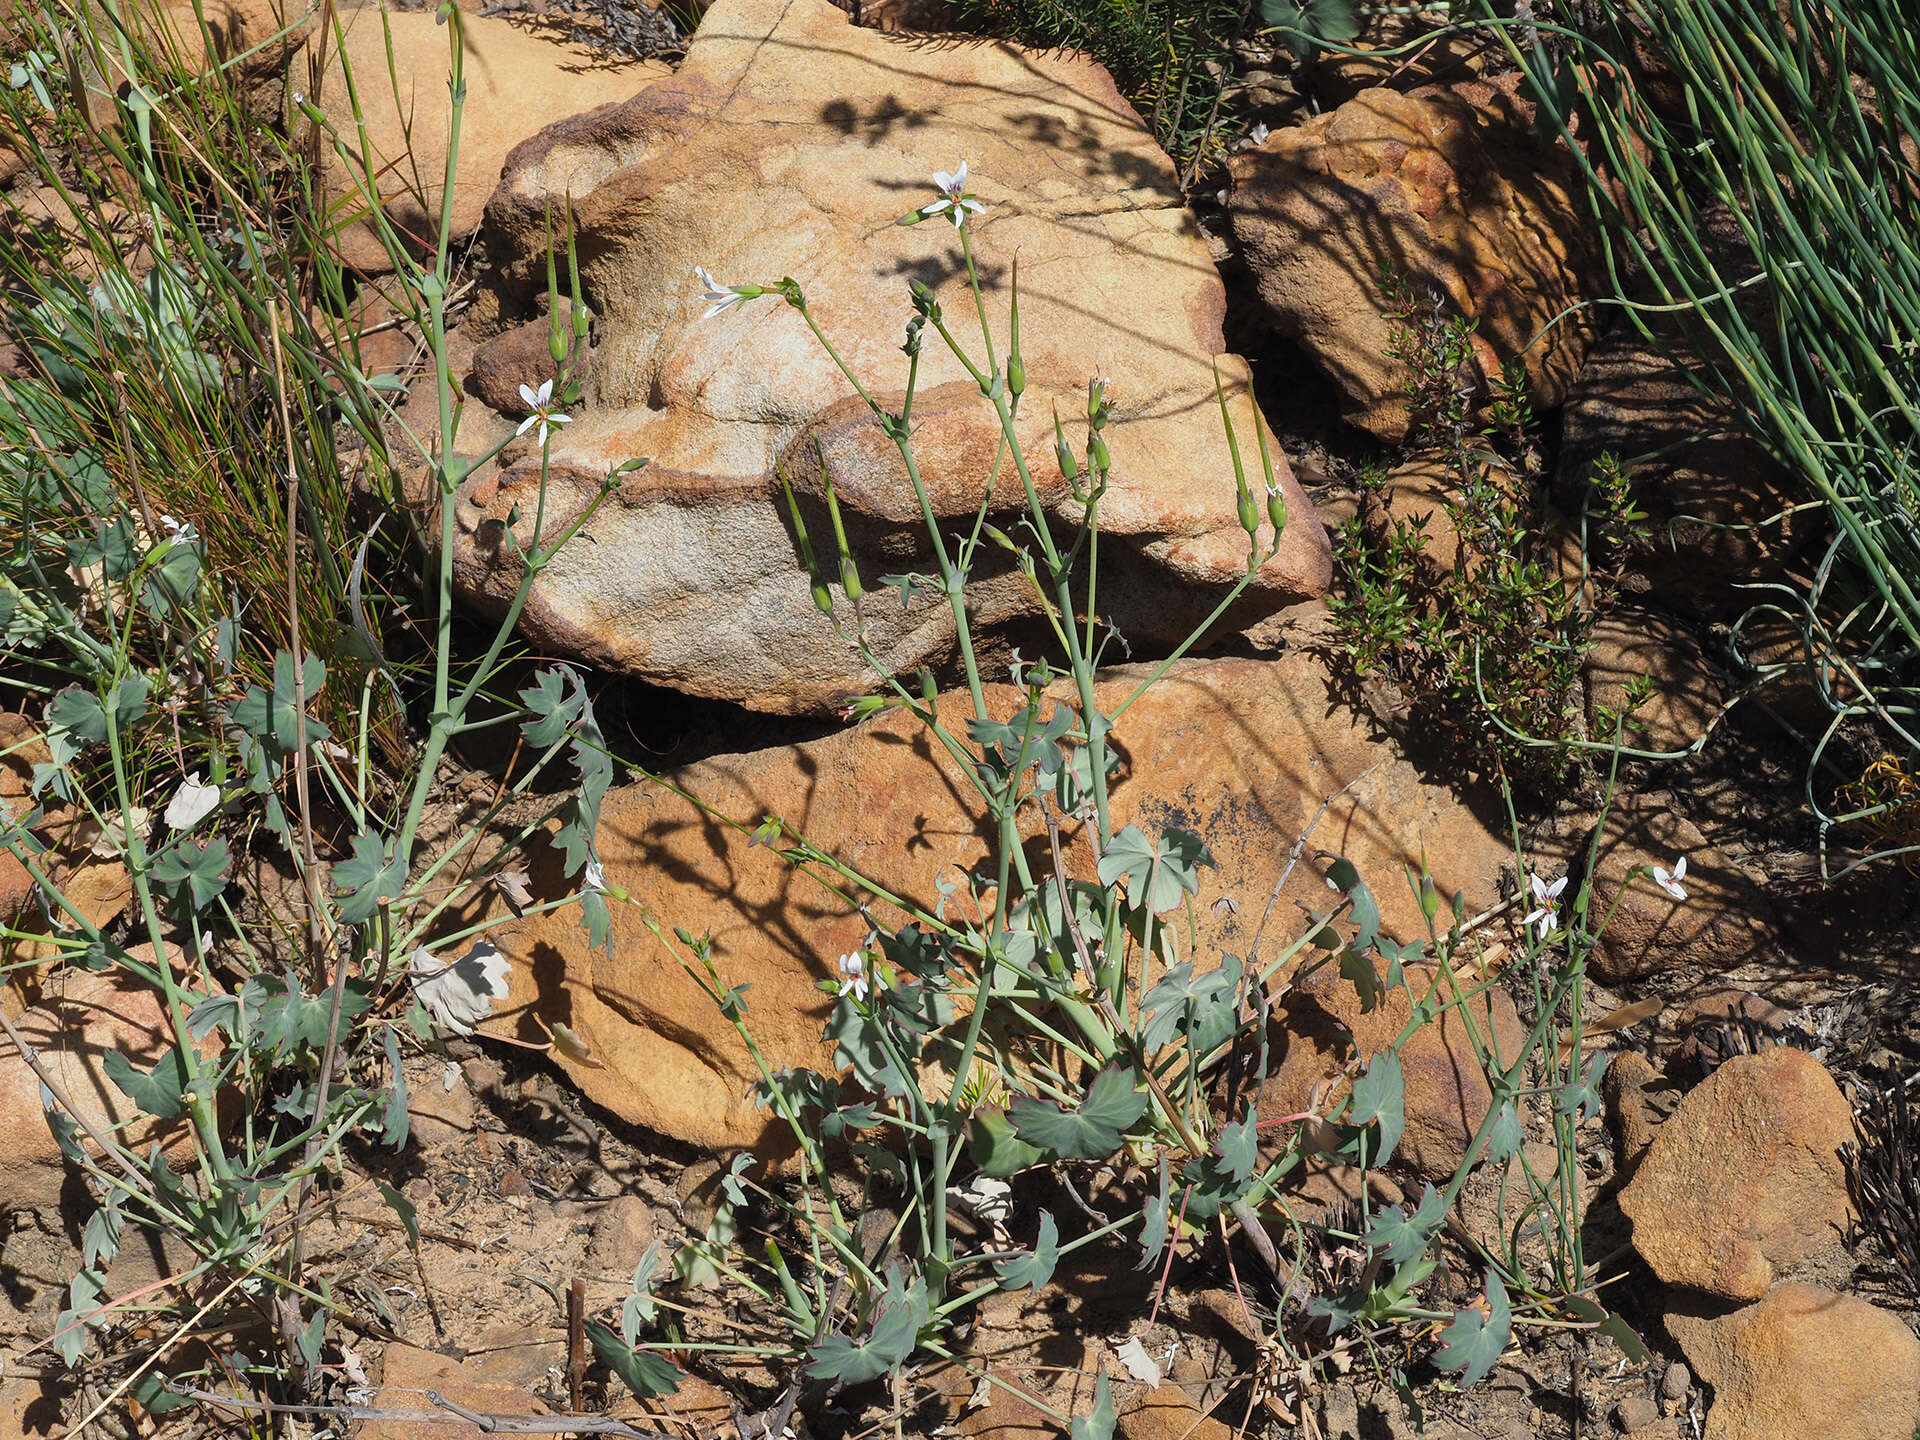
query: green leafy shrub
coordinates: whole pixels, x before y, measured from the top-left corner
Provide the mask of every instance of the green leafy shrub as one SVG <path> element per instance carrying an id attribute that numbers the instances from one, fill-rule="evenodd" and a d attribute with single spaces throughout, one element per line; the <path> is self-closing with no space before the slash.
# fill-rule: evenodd
<path id="1" fill-rule="evenodd" d="M 1358 513 L 1342 522 L 1334 541 L 1339 582 L 1329 603 L 1353 673 L 1392 681 L 1418 724 L 1532 790 L 1554 792 L 1583 772 L 1585 751 L 1564 743 L 1587 739 L 1580 680 L 1593 622 L 1611 594 L 1618 565 L 1644 537 L 1625 476 L 1608 461 L 1578 538 L 1568 536 L 1547 505 L 1524 368 L 1512 360 L 1482 399 L 1472 341 L 1474 324 L 1388 275 L 1392 328 L 1388 354 L 1406 367 L 1410 434 L 1400 462 L 1423 461 L 1445 481 L 1441 506 L 1452 552 L 1440 560 L 1431 550 L 1434 513 L 1395 513 L 1384 500 L 1388 472 L 1375 467 L 1362 480 L 1381 512 L 1374 524 Z M 1566 561 L 1570 539 L 1582 557 L 1576 567 Z"/>

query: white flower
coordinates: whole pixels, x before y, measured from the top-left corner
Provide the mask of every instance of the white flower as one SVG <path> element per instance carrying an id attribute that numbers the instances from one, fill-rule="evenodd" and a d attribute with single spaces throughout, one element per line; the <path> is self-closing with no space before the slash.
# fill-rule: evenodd
<path id="1" fill-rule="evenodd" d="M 720 284 L 705 267 L 695 266 L 695 274 L 705 288 L 699 299 L 712 303 L 701 318 L 710 319 L 731 307 L 744 305 L 748 300 L 757 298 L 766 292 L 762 286 L 750 284 L 732 286 Z"/>
<path id="2" fill-rule="evenodd" d="M 530 429 L 538 427 L 538 443 L 545 447 L 549 431 L 570 422 L 572 417 L 564 413 L 555 413 L 552 408 L 553 380 L 548 379 L 543 381 L 537 391 L 526 384 L 519 385 L 519 395 L 531 412 L 516 430 L 516 436 L 525 434 Z"/>
<path id="3" fill-rule="evenodd" d="M 1681 882 L 1687 873 L 1687 859 L 1684 855 L 1677 860 L 1672 872 L 1659 865 L 1651 866 L 1651 875 L 1657 885 L 1676 900 L 1684 901 L 1689 897 Z"/>
<path id="4" fill-rule="evenodd" d="M 177 789 L 164 813 L 165 822 L 175 833 L 188 831 L 220 804 L 221 794 L 218 785 L 202 784 L 200 773 L 196 771 L 189 775 Z"/>
<path id="5" fill-rule="evenodd" d="M 840 982 L 840 994 L 845 995 L 851 994 L 857 1001 L 864 1001 L 869 994 L 870 982 L 865 970 L 864 959 L 858 951 L 839 957 L 838 967 L 843 978 Z"/>
<path id="6" fill-rule="evenodd" d="M 922 218 L 930 218 L 944 213 L 949 214 L 956 228 L 963 227 L 971 213 L 981 213 L 985 208 L 983 204 L 966 193 L 967 166 L 964 159 L 954 173 L 934 172 L 932 178 L 941 195 L 940 199 L 922 208 L 919 213 Z"/>
<path id="7" fill-rule="evenodd" d="M 584 868 L 584 889 L 591 891 L 605 891 L 605 879 L 603 867 L 597 859 L 589 859 Z"/>
<path id="8" fill-rule="evenodd" d="M 1544 940 L 1551 935 L 1557 924 L 1556 904 L 1567 884 L 1568 877 L 1564 876 L 1549 885 L 1536 874 L 1530 872 L 1528 878 L 1529 887 L 1535 902 L 1535 909 L 1522 919 L 1523 926 L 1534 928 L 1539 939 Z"/>
<path id="9" fill-rule="evenodd" d="M 1264 122 L 1255 124 L 1249 131 L 1247 138 L 1255 147 L 1265 144 L 1270 135 L 1270 131 L 1268 126 Z"/>
<path id="10" fill-rule="evenodd" d="M 162 513 L 159 518 L 162 528 L 167 532 L 166 537 L 168 543 L 193 543 L 199 538 L 191 521 L 181 521 L 167 513 Z"/>

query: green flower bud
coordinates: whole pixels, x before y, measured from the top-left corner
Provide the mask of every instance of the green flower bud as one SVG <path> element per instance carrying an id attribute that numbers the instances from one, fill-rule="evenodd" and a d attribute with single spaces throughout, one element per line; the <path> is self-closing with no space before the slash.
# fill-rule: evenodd
<path id="1" fill-rule="evenodd" d="M 1268 489 L 1266 501 L 1267 514 L 1275 532 L 1276 543 L 1289 522 L 1289 508 L 1279 487 Z"/>
<path id="2" fill-rule="evenodd" d="M 825 582 L 816 576 L 812 581 L 811 586 L 812 597 L 817 609 L 823 614 L 831 616 L 835 605 L 829 589 Z"/>
<path id="3" fill-rule="evenodd" d="M 564 363 L 568 352 L 568 330 L 561 324 L 558 312 L 554 311 L 550 315 L 549 352 L 556 367 Z"/>
<path id="4" fill-rule="evenodd" d="M 1062 475 L 1070 484 L 1077 480 L 1079 471 L 1078 462 L 1067 442 L 1056 411 L 1054 419 L 1056 460 Z"/>
<path id="5" fill-rule="evenodd" d="M 1026 387 L 1026 373 L 1023 363 L 1017 353 L 1009 357 L 1006 375 L 1008 392 L 1016 398 L 1022 394 Z"/>
<path id="6" fill-rule="evenodd" d="M 935 678 L 931 670 L 923 667 L 919 672 L 919 677 L 920 692 L 925 703 L 929 706 L 934 705 L 937 699 L 938 692 Z"/>
<path id="7" fill-rule="evenodd" d="M 1259 527 L 1260 517 L 1258 508 L 1250 492 L 1243 488 L 1239 491 L 1237 503 L 1239 520 L 1242 527 L 1251 537 L 1256 535 Z"/>
<path id="8" fill-rule="evenodd" d="M 1089 463 L 1093 471 L 1103 474 L 1109 470 L 1111 463 L 1109 450 L 1103 438 L 1096 430 L 1089 438 Z"/>

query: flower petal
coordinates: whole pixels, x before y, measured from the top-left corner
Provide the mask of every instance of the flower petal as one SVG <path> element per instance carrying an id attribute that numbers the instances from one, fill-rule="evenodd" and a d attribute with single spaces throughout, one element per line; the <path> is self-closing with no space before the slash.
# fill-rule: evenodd
<path id="1" fill-rule="evenodd" d="M 524 383 L 519 386 L 519 394 L 525 405 L 529 408 L 538 408 L 542 402 L 539 394 L 530 386 Z"/>
<path id="2" fill-rule="evenodd" d="M 516 437 L 523 435 L 537 423 L 539 418 L 537 415 L 530 415 L 522 421 L 515 431 Z"/>

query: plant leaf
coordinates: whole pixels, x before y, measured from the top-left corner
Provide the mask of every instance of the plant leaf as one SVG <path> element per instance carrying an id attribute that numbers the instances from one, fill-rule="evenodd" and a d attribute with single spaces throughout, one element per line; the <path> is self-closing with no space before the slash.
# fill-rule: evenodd
<path id="1" fill-rule="evenodd" d="M 353 838 L 351 858 L 335 863 L 331 871 L 342 922 L 355 926 L 363 925 L 371 919 L 382 903 L 397 900 L 405 886 L 408 868 L 404 859 L 388 857 L 386 841 L 377 832 L 364 831 Z"/>
<path id="2" fill-rule="evenodd" d="M 1514 1102 L 1510 1099 L 1501 1102 L 1489 1133 L 1483 1157 L 1494 1165 L 1503 1164 L 1519 1149 L 1524 1140 L 1524 1133 Z"/>
<path id="3" fill-rule="evenodd" d="M 1354 1083 L 1349 1123 L 1360 1127 L 1377 1120 L 1379 1124 L 1378 1152 L 1367 1157 L 1371 1166 L 1384 1165 L 1391 1157 L 1404 1128 L 1405 1118 L 1404 1075 L 1399 1057 L 1390 1050 L 1375 1054 L 1364 1074 Z"/>
<path id="4" fill-rule="evenodd" d="M 1505 1349 L 1511 1334 L 1511 1312 L 1507 1293 L 1497 1274 L 1490 1267 L 1486 1273 L 1485 1296 L 1486 1308 L 1470 1307 L 1460 1311 L 1441 1335 L 1442 1347 L 1435 1360 L 1443 1368 L 1460 1372 L 1460 1388 L 1469 1388 L 1485 1376 Z"/>
<path id="5" fill-rule="evenodd" d="M 386 1054 L 389 1064 L 391 1080 L 383 1117 L 382 1143 L 397 1151 L 404 1147 L 410 1131 L 410 1116 L 405 1078 L 395 1030 L 390 1026 L 385 1028 L 384 1037 Z"/>
<path id="6" fill-rule="evenodd" d="M 1031 1252 L 1013 1260 L 1002 1262 L 996 1269 L 1002 1284 L 1009 1291 L 1029 1287 L 1037 1293 L 1048 1283 L 1058 1263 L 1059 1255 L 1057 1226 L 1050 1212 L 1043 1210 L 1040 1215 L 1038 1235 L 1035 1247 Z"/>
<path id="7" fill-rule="evenodd" d="M 636 1397 L 642 1399 L 675 1394 L 686 1376 L 673 1362 L 649 1350 L 639 1350 L 627 1345 L 606 1326 L 596 1321 L 588 1321 L 586 1328 L 588 1337 L 597 1358 L 619 1377 Z"/>
<path id="8" fill-rule="evenodd" d="M 982 1173 L 993 1178 L 1003 1178 L 1045 1161 L 1046 1151 L 1023 1140 L 1016 1134 L 1003 1109 L 997 1106 L 982 1106 L 975 1111 L 969 1126 L 969 1153 Z"/>
<path id="9" fill-rule="evenodd" d="M 1387 1207 L 1378 1214 L 1373 1225 L 1363 1237 L 1366 1244 L 1378 1252 L 1387 1263 L 1399 1265 L 1422 1253 L 1431 1241 L 1445 1213 L 1444 1199 L 1429 1182 L 1414 1214 L 1409 1218 L 1399 1206 Z"/>
<path id="10" fill-rule="evenodd" d="M 1095 1406 L 1090 1414 L 1073 1420 L 1070 1429 L 1071 1440 L 1111 1440 L 1116 1424 L 1116 1414 L 1110 1386 L 1102 1363 L 1097 1373 Z"/>
<path id="11" fill-rule="evenodd" d="M 187 897 L 191 909 L 196 912 L 206 908 L 224 889 L 231 857 L 226 841 L 216 836 L 200 847 L 184 840 L 176 842 L 154 860 L 152 874 L 156 881 Z"/>
<path id="12" fill-rule="evenodd" d="M 187 1070 L 183 1054 L 175 1044 L 156 1064 L 152 1072 L 144 1072 L 136 1068 L 121 1051 L 107 1053 L 102 1062 L 103 1069 L 110 1080 L 145 1113 L 164 1120 L 176 1119 L 185 1114 L 186 1108 L 181 1096 L 186 1087 Z"/>
<path id="13" fill-rule="evenodd" d="M 1123 1132 L 1144 1114 L 1149 1100 L 1136 1086 L 1132 1071 L 1114 1064 L 1096 1074 L 1079 1109 L 1068 1112 L 1052 1102 L 1023 1095 L 1014 1097 L 1008 1109 L 1011 1122 L 1020 1137 L 1065 1159 L 1102 1160 L 1119 1148 Z"/>
<path id="14" fill-rule="evenodd" d="M 843 1335 L 828 1333 L 817 1342 L 805 1373 L 817 1379 L 834 1380 L 850 1386 L 877 1379 L 893 1371 L 911 1355 L 928 1308 L 924 1282 L 916 1281 L 903 1292 L 897 1294 L 891 1283 L 877 1310 L 871 1332 L 865 1341 L 856 1343 Z"/>

